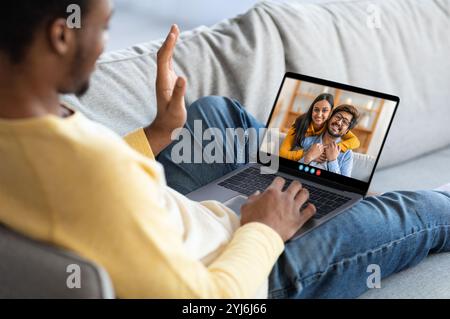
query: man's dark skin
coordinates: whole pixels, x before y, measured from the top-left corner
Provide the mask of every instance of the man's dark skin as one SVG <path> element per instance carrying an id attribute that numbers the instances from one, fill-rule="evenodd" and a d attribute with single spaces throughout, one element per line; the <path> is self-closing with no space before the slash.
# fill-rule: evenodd
<path id="1" fill-rule="evenodd" d="M 24 60 L 17 64 L 12 63 L 7 55 L 0 51 L 0 119 L 21 120 L 52 115 L 59 117 L 67 117 L 74 113 L 60 104 L 59 95 L 73 93 L 80 95 L 86 92 L 89 86 L 89 79 L 95 68 L 96 61 L 103 51 L 109 22 L 112 15 L 112 2 L 108 0 L 91 0 L 88 12 L 82 14 L 82 28 L 78 30 L 68 28 L 66 20 L 62 18 L 55 20 L 46 28 L 40 27 L 26 53 Z M 155 156 L 171 143 L 170 137 L 173 130 L 184 125 L 187 117 L 184 99 L 187 84 L 185 79 L 177 76 L 172 67 L 172 57 L 179 34 L 178 26 L 172 26 L 169 35 L 158 53 L 158 66 L 156 86 L 158 115 L 155 120 L 145 131 Z M 302 212 L 300 209 L 309 197 L 308 191 L 298 182 L 293 182 L 286 191 L 282 191 L 285 181 L 278 177 L 264 193 L 252 195 L 242 209 L 241 224 L 260 222 L 274 229 L 284 241 L 290 239 L 302 225 L 314 215 L 315 209 L 311 203 Z"/>

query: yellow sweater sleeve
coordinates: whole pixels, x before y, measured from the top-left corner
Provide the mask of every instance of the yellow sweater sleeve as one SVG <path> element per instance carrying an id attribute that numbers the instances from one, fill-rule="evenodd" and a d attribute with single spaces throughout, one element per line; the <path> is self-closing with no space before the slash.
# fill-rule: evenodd
<path id="1" fill-rule="evenodd" d="M 337 144 L 341 147 L 341 152 L 346 152 L 347 150 L 351 150 L 356 149 L 360 147 L 360 142 L 357 136 L 350 131 L 345 135 L 344 135 L 340 143 Z"/>
<path id="2" fill-rule="evenodd" d="M 84 175 L 89 177 L 89 183 L 77 188 L 73 197 L 80 200 L 70 205 L 73 210 L 68 216 L 57 221 L 56 241 L 66 246 L 103 266 L 110 275 L 119 298 L 252 298 L 268 277 L 273 266 L 284 248 L 284 244 L 278 234 L 269 227 L 259 223 L 252 223 L 239 228 L 219 256 L 208 267 L 186 253 L 182 240 L 182 234 L 177 233 L 171 220 L 171 214 L 164 205 L 165 199 L 165 186 L 154 166 L 143 163 L 125 161 L 118 155 L 91 161 L 98 163 L 91 170 L 84 167 Z"/>
<path id="3" fill-rule="evenodd" d="M 202 263 L 203 257 L 193 254 L 192 242 L 184 243 L 185 235 L 192 226 L 183 224 L 188 211 L 215 222 L 226 216 L 225 208 L 218 204 L 217 212 L 205 204 L 193 202 L 168 189 L 161 165 L 136 153 L 118 137 L 99 125 L 90 122 L 79 113 L 71 118 L 62 120 L 55 117 L 38 118 L 25 124 L 0 124 L 0 139 L 0 153 L 4 154 L 0 168 L 0 189 L 9 191 L 0 193 L 0 222 L 32 238 L 70 250 L 104 267 L 110 276 L 117 296 L 121 298 L 252 298 L 266 282 L 272 268 L 284 248 L 284 244 L 280 236 L 268 226 L 258 223 L 251 223 L 235 230 L 224 226 L 223 231 L 228 234 L 214 256 L 206 264 Z M 136 132 L 132 140 L 138 148 L 146 149 L 143 132 Z M 209 238 L 191 236 L 199 245 L 208 244 Z"/>
<path id="4" fill-rule="evenodd" d="M 124 140 L 134 149 L 143 155 L 151 159 L 155 159 L 155 157 L 150 145 L 150 144 L 144 131 L 145 130 L 141 128 L 131 133 L 124 137 Z"/>
<path id="5" fill-rule="evenodd" d="M 304 152 L 301 148 L 301 150 L 291 151 L 293 144 L 294 146 L 295 138 L 295 130 L 292 126 L 291 128 L 288 132 L 280 148 L 280 156 L 287 159 L 295 161 L 299 161 L 303 156 Z"/>

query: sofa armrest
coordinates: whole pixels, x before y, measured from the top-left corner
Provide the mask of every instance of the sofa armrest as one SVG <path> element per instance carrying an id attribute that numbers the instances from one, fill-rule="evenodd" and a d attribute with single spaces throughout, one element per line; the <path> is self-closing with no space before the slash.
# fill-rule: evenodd
<path id="1" fill-rule="evenodd" d="M 0 299 L 26 299 L 30 298 L 45 299 L 107 299 L 114 298 L 114 291 L 109 276 L 101 267 L 74 254 L 52 246 L 29 239 L 11 230 L 4 226 L 0 225 Z M 75 264 L 80 275 L 80 288 L 69 288 L 67 284 L 74 272 L 69 266 Z"/>

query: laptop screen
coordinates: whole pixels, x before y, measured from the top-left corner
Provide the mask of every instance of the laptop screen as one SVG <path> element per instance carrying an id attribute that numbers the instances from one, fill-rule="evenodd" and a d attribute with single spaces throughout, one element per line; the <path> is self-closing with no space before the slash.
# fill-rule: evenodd
<path id="1" fill-rule="evenodd" d="M 278 156 L 281 166 L 296 170 L 299 174 L 349 186 L 365 193 L 369 186 L 399 102 L 398 97 L 324 80 L 291 73 L 287 73 L 282 84 L 267 124 L 268 129 L 259 152 Z"/>

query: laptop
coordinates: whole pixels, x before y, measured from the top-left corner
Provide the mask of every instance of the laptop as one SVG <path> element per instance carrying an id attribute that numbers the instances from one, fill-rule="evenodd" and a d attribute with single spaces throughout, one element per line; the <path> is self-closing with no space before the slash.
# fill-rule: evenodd
<path id="1" fill-rule="evenodd" d="M 293 73 L 286 73 L 267 121 L 263 137 L 257 147 L 257 161 L 247 164 L 215 181 L 188 194 L 187 197 L 195 201 L 216 200 L 225 204 L 239 215 L 241 206 L 246 202 L 248 197 L 258 191 L 263 192 L 278 175 L 286 180 L 285 189 L 296 179 L 310 192 L 309 202 L 313 203 L 317 209 L 315 216 L 297 232 L 293 239 L 304 235 L 356 204 L 366 196 L 388 134 L 400 101 L 398 97 L 383 93 L 304 75 Z M 304 160 L 289 156 L 280 150 L 285 141 L 293 131 L 293 125 L 301 115 L 306 114 L 318 97 L 323 95 L 332 96 L 334 100 L 334 109 L 341 105 L 350 105 L 356 108 L 360 115 L 358 123 L 349 131 L 357 138 L 346 151 L 340 151 L 338 158 L 332 162 L 311 161 L 306 165 Z M 329 122 L 316 135 L 306 136 L 302 145 L 305 145 L 304 154 L 308 151 L 306 144 L 320 143 L 329 131 Z M 336 143 L 343 142 L 348 138 L 347 134 L 337 137 L 336 131 L 332 131 Z M 303 149 L 297 143 L 296 147 L 288 145 L 288 151 Z M 336 117 L 340 126 L 343 119 Z"/>

